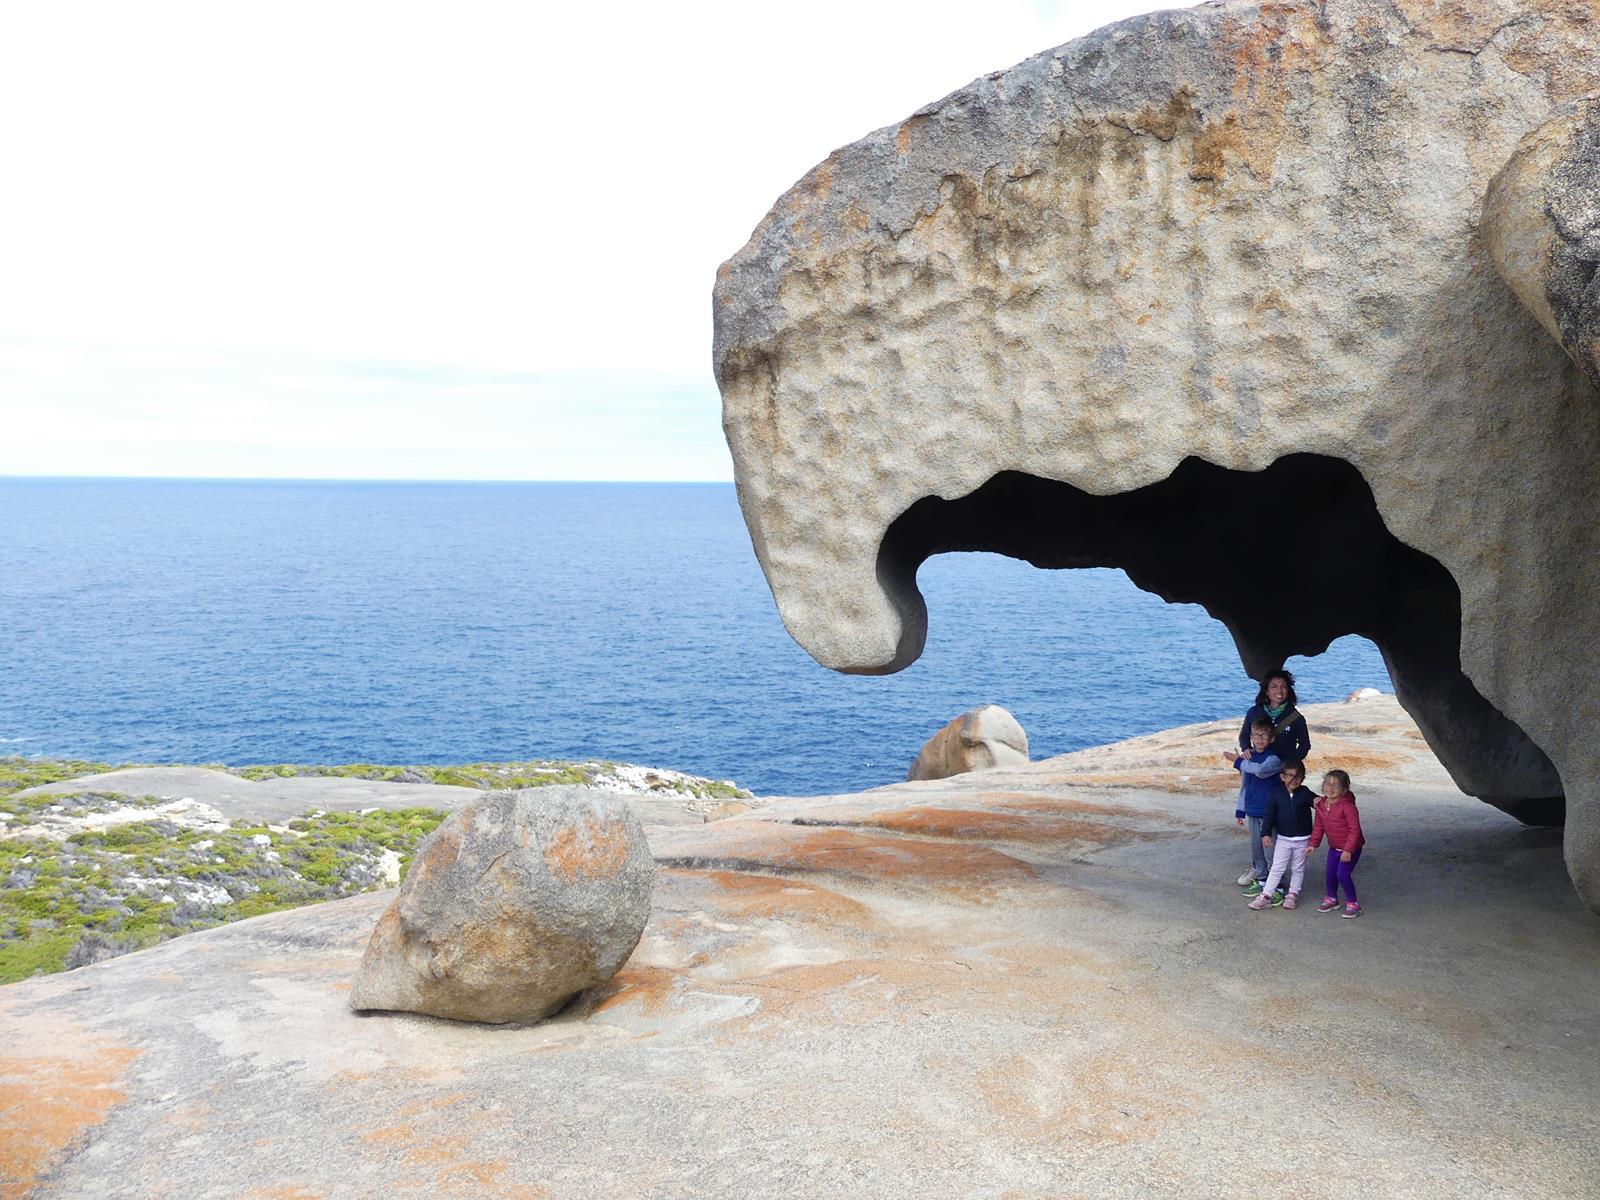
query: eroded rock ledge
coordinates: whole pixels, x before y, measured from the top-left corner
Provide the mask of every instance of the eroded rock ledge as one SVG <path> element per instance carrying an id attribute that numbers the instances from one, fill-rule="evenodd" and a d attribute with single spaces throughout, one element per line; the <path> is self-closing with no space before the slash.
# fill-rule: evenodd
<path id="1" fill-rule="evenodd" d="M 1483 1 L 1229 4 L 1127 20 L 983 79 L 832 155 L 784 195 L 717 279 L 715 360 L 743 511 L 787 628 L 823 665 L 855 673 L 900 670 L 920 653 L 926 616 L 913 576 L 921 555 L 954 548 L 1003 550 L 1051 566 L 1107 563 L 1168 597 L 1200 599 L 1229 624 L 1252 671 L 1288 653 L 1316 653 L 1341 632 L 1365 632 L 1382 643 L 1399 693 L 1462 786 L 1532 821 L 1566 820 L 1565 857 L 1580 894 L 1600 911 L 1600 720 L 1594 566 L 1600 546 L 1600 410 L 1593 382 L 1594 279 L 1595 107 L 1579 101 L 1600 88 L 1600 27 L 1588 5 Z M 1293 614 L 1238 602 L 1239 545 L 1254 528 L 1307 588 L 1307 605 Z M 1306 515 L 1341 537 L 1338 557 L 1295 532 Z M 1136 496 L 1163 498 L 1164 525 L 1141 524 Z M 1366 495 L 1359 514 L 1338 497 Z"/>

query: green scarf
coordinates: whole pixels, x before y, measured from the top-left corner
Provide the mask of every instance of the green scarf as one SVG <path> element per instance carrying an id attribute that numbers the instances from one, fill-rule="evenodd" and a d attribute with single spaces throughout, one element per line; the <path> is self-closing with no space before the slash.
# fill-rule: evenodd
<path id="1" fill-rule="evenodd" d="M 1264 705 L 1265 712 L 1275 724 L 1289 708 L 1287 699 L 1284 704 L 1274 708 L 1269 705 Z"/>

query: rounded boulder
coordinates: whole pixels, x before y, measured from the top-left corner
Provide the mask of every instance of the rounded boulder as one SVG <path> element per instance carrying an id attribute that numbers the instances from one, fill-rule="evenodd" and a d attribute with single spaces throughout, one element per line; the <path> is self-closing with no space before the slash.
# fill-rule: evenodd
<path id="1" fill-rule="evenodd" d="M 583 788 L 549 787 L 488 794 L 456 811 L 423 842 L 396 897 L 379 920 L 366 949 L 350 1000 L 355 1011 L 407 1011 L 460 1020 L 493 1023 L 530 1023 L 552 1014 L 580 991 L 605 981 L 621 967 L 638 943 L 648 919 L 656 869 L 642 827 L 623 797 Z"/>
<path id="2" fill-rule="evenodd" d="M 976 770 L 1025 764 L 1029 759 L 1027 736 L 1010 711 L 996 705 L 985 705 L 959 715 L 946 725 L 925 744 L 906 775 L 908 780 L 936 780 Z"/>

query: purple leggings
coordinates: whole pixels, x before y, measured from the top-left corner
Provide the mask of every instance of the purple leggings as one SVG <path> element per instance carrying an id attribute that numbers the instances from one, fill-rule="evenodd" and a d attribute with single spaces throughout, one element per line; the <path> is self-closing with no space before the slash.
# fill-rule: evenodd
<path id="1" fill-rule="evenodd" d="M 1341 862 L 1341 851 L 1329 845 L 1325 877 L 1325 895 L 1337 899 L 1339 885 L 1343 886 L 1347 902 L 1358 903 L 1357 894 L 1353 882 L 1353 870 L 1359 861 L 1362 853 L 1361 849 L 1355 850 L 1349 863 Z"/>

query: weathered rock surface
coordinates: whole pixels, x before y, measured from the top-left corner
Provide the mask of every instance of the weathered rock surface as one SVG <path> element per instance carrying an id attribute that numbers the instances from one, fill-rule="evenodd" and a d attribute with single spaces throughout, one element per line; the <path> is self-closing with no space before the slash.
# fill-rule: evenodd
<path id="1" fill-rule="evenodd" d="M 998 705 L 985 705 L 962 714 L 947 724 L 924 745 L 908 771 L 907 780 L 934 780 L 976 770 L 1024 764 L 1028 761 L 1028 745 L 1025 732 L 1010 712 Z"/>
<path id="2" fill-rule="evenodd" d="M 717 279 L 715 360 L 742 508 L 786 627 L 821 664 L 849 672 L 898 671 L 921 653 L 928 618 L 914 572 L 930 553 L 992 549 L 1050 567 L 1114 565 L 1166 599 L 1201 603 L 1230 627 L 1251 675 L 1355 632 L 1381 645 L 1399 696 L 1460 786 L 1531 823 L 1565 823 L 1565 857 L 1580 894 L 1600 911 L 1600 605 L 1600 395 L 1576 362 L 1589 363 L 1590 108 L 1571 106 L 1600 87 L 1600 13 L 1567 0 L 1295 0 L 1271 4 L 1239 1 L 1128 20 L 980 80 L 830 156 L 782 197 Z M 1293 527 L 1291 565 L 1317 581 L 1288 605 L 1264 605 L 1226 550 L 1246 512 L 1276 513 Z M 1535 130 L 1568 119 L 1534 141 L 1503 181 L 1503 244 L 1537 242 L 1537 251 L 1499 254 L 1522 299 L 1503 281 L 1482 223 L 1491 182 Z"/>
<path id="3" fill-rule="evenodd" d="M 351 996 L 352 1009 L 415 1012 L 461 1020 L 495 1023 L 539 1021 L 584 989 L 607 981 L 633 951 L 648 920 L 655 870 L 641 825 L 624 800 L 578 787 L 548 787 L 490 794 L 456 811 L 420 846 L 408 876 L 371 935 Z"/>
<path id="4" fill-rule="evenodd" d="M 1484 237 L 1498 268 L 1521 300 L 1596 386 L 1600 386 L 1600 99 L 1592 98 L 1564 106 L 1555 117 L 1523 138 L 1509 162 L 1491 182 L 1484 209 Z"/>
<path id="5" fill-rule="evenodd" d="M 1233 783 L 1215 751 L 1237 734 L 1237 720 L 1181 729 L 1032 764 L 843 796 L 785 800 L 740 818 L 652 832 L 661 867 L 652 920 L 635 954 L 609 984 L 540 1025 L 500 1028 L 411 1017 L 360 1019 L 347 1006 L 351 975 L 386 898 L 376 894 L 241 922 L 73 972 L 0 989 L 0 1193 L 36 1200 L 267 1200 L 271 1197 L 587 1200 L 599 1196 L 972 1200 L 979 1197 L 1187 1200 L 1238 1195 L 1245 1179 L 1287 1198 L 1322 1196 L 1334 1174 L 1348 1194 L 1380 1200 L 1593 1197 L 1600 1162 L 1600 924 L 1564 886 L 1558 833 L 1525 827 L 1455 791 L 1392 698 L 1307 709 L 1320 761 L 1352 772 L 1370 842 L 1358 873 L 1367 915 L 1349 922 L 1300 911 L 1249 913 L 1234 884 L 1246 841 L 1231 819 Z M 1244 1136 L 1239 1100 L 1293 1117 L 1294 1138 Z"/>

